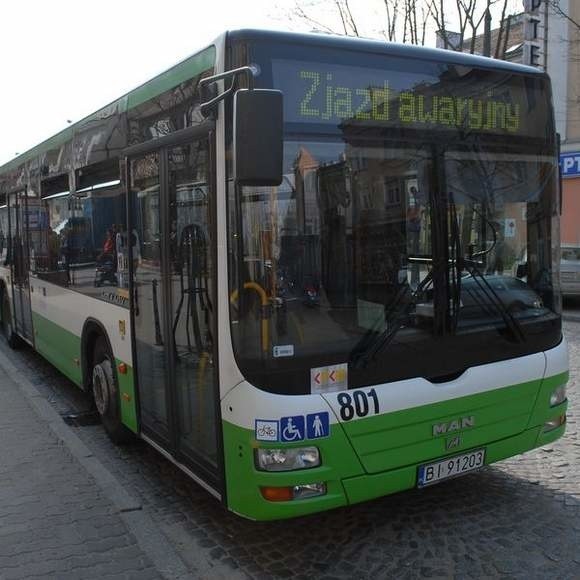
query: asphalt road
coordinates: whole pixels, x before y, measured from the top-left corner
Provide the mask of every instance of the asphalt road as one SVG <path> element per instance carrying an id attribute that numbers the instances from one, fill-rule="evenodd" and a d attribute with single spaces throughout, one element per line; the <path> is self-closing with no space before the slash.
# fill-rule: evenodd
<path id="1" fill-rule="evenodd" d="M 580 578 L 580 440 L 578 436 L 580 361 L 580 305 L 566 303 L 565 333 L 569 343 L 571 359 L 570 404 L 567 435 L 555 444 L 505 461 L 468 476 L 419 491 L 412 491 L 362 504 L 296 520 L 270 523 L 251 523 L 231 514 L 154 450 L 141 443 L 118 449 L 110 443 L 99 424 L 71 428 L 91 453 L 140 504 L 157 531 L 162 533 L 193 578 L 237 577 L 242 578 L 423 578 Z M 61 416 L 82 410 L 87 400 L 60 374 L 31 350 L 12 352 L 2 343 L 1 350 Z"/>

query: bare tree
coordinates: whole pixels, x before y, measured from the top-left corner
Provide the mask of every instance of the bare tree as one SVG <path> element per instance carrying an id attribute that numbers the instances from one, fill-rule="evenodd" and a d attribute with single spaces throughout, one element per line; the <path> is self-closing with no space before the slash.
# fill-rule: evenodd
<path id="1" fill-rule="evenodd" d="M 431 15 L 430 12 L 429 2 L 425 0 L 384 0 L 385 8 L 387 12 L 388 28 L 389 32 L 388 39 L 393 41 L 400 40 L 412 44 L 419 45 L 423 45 L 425 41 L 427 29 Z M 400 24 L 402 20 L 402 29 Z M 399 27 L 396 26 L 398 21 Z"/>
<path id="2" fill-rule="evenodd" d="M 342 24 L 344 36 L 354 36 L 358 37 L 360 36 L 356 22 L 354 18 L 349 4 L 349 0 L 334 0 L 334 3 Z"/>
<path id="3" fill-rule="evenodd" d="M 302 21 L 307 23 L 312 26 L 313 26 L 315 31 L 321 31 L 331 33 L 338 33 L 332 27 L 319 20 L 314 18 L 308 13 L 303 9 L 299 2 L 295 2 L 294 11 L 297 18 Z"/>
<path id="4" fill-rule="evenodd" d="M 391 41 L 395 41 L 397 37 L 396 35 L 397 31 L 397 16 L 398 18 L 400 0 L 384 0 L 385 9 L 386 15 L 386 22 L 387 26 L 383 34 L 387 40 Z"/>
<path id="5" fill-rule="evenodd" d="M 384 24 L 375 31 L 364 33 L 368 36 L 379 35 L 390 41 L 400 41 L 415 44 L 424 44 L 430 20 L 430 6 L 431 0 L 382 0 L 384 11 Z M 353 12 L 350 0 L 312 0 L 305 9 L 304 3 L 296 0 L 292 13 L 297 19 L 314 27 L 315 31 L 330 32 L 350 36 L 363 36 L 361 28 Z M 336 20 L 337 26 L 330 23 L 332 19 Z M 326 13 L 326 17 L 313 15 Z"/>
<path id="6" fill-rule="evenodd" d="M 506 15 L 514 0 L 382 0 L 383 11 L 383 25 L 373 32 L 389 41 L 398 41 L 411 44 L 421 45 L 425 44 L 427 32 L 435 30 L 442 41 L 444 48 L 461 51 L 475 52 L 477 38 L 487 15 L 492 8 L 501 7 L 500 30 L 493 51 L 495 58 L 502 58 L 508 45 L 511 15 Z M 294 11 L 294 16 L 321 31 L 353 36 L 369 35 L 369 31 L 363 31 L 351 7 L 351 0 L 311 0 L 307 8 L 296 0 Z M 328 19 L 320 16 L 314 18 L 313 14 L 330 14 L 335 16 L 337 24 L 333 26 Z M 450 22 L 455 23 L 450 30 Z M 559 0 L 548 0 L 555 2 Z"/>

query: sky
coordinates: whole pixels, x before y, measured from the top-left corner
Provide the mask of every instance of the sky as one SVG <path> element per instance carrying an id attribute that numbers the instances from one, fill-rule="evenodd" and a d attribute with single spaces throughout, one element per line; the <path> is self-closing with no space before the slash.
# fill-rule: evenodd
<path id="1" fill-rule="evenodd" d="M 31 0 L 0 0 L 0 138 L 0 166 L 66 127 L 68 121 L 76 122 L 204 47 L 225 30 L 249 27 L 308 31 L 312 28 L 309 24 L 288 18 L 295 0 L 142 0 Z M 352 5 L 362 28 L 372 29 L 383 9 L 382 0 L 353 0 Z M 314 13 L 315 18 L 339 25 L 329 14 Z M 317 0 L 298 0 L 307 9 Z"/>
<path id="2" fill-rule="evenodd" d="M 6 162 L 66 127 L 68 119 L 74 123 L 202 48 L 227 29 L 250 27 L 282 29 L 287 27 L 281 15 L 288 1 L 282 0 L 276 11 L 272 10 L 272 0 L 227 1 L 223 0 L 102 0 L 90 2 L 86 0 L 1 0 L 0 5 L 0 155 L 0 165 Z"/>

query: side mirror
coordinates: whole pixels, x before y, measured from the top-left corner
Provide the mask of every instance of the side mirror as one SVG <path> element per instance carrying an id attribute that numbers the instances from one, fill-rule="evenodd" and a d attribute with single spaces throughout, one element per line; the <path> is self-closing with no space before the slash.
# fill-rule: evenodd
<path id="1" fill-rule="evenodd" d="M 240 89 L 235 93 L 234 100 L 233 166 L 235 181 L 241 185 L 256 186 L 278 186 L 283 180 L 283 96 L 281 92 L 276 90 L 254 89 Z"/>

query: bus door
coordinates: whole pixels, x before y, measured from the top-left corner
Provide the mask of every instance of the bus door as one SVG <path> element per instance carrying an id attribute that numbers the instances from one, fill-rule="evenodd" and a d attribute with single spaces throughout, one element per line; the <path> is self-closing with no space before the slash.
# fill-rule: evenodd
<path id="1" fill-rule="evenodd" d="M 214 200 L 210 148 L 210 133 L 201 137 L 129 157 L 128 172 L 130 196 L 131 268 L 135 366 L 138 382 L 142 432 L 215 489 L 217 485 L 217 436 L 218 396 L 216 366 L 215 303 L 214 297 L 216 276 L 212 222 Z"/>
<path id="2" fill-rule="evenodd" d="M 29 272 L 30 258 L 29 254 L 27 188 L 8 196 L 8 200 L 10 235 L 10 264 L 12 281 L 14 312 L 14 326 L 17 333 L 32 344 L 33 338 L 30 295 Z"/>

